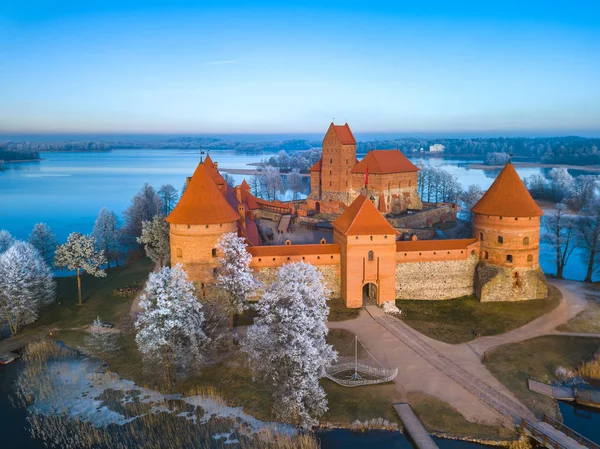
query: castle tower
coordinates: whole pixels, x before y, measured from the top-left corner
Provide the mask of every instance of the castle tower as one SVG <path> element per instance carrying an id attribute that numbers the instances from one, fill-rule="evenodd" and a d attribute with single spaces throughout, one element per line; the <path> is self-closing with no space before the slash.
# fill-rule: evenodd
<path id="1" fill-rule="evenodd" d="M 208 164 L 204 162 L 199 164 L 188 184 L 178 203 L 166 219 L 170 226 L 171 265 L 182 264 L 191 281 L 203 284 L 214 283 L 216 274 L 217 242 L 222 235 L 229 232 L 238 232 L 237 223 L 240 217 L 239 213 L 230 206 L 217 184 L 212 163 Z"/>
<path id="2" fill-rule="evenodd" d="M 334 230 L 333 241 L 340 245 L 341 265 L 341 295 L 347 307 L 352 308 L 362 307 L 364 302 L 373 302 L 380 306 L 383 302 L 395 300 L 396 290 L 395 280 L 396 266 L 396 231 L 377 209 L 371 200 L 364 195 L 360 195 L 332 224 Z"/>
<path id="3" fill-rule="evenodd" d="M 351 187 L 350 182 L 350 172 L 356 163 L 356 141 L 347 123 L 344 125 L 336 125 L 332 122 L 323 140 L 322 147 L 322 157 L 320 167 L 320 195 L 322 200 L 330 200 L 347 202 L 347 193 Z M 311 189 L 316 181 L 313 181 L 311 171 Z"/>
<path id="4" fill-rule="evenodd" d="M 509 161 L 492 185 L 477 204 L 472 208 L 473 216 L 473 237 L 480 241 L 480 263 L 477 269 L 476 280 L 476 293 L 481 301 L 508 301 L 545 298 L 547 294 L 547 288 L 544 281 L 544 276 L 539 266 L 540 221 L 543 213 L 531 196 L 513 166 Z"/>

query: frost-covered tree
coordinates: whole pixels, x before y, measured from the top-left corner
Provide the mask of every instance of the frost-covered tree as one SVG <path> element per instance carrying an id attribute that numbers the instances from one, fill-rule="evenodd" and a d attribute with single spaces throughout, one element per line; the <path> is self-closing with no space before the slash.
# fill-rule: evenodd
<path id="1" fill-rule="evenodd" d="M 138 316 L 135 325 L 137 331 L 136 342 L 141 353 L 145 356 L 151 358 L 164 365 L 167 381 L 174 381 L 174 369 L 178 366 L 185 366 L 191 362 L 200 362 L 203 357 L 203 351 L 209 341 L 203 330 L 204 316 L 201 303 L 197 299 L 194 293 L 194 286 L 188 279 L 180 264 L 172 268 L 165 267 L 156 273 L 151 273 L 141 298 L 140 304 L 141 312 Z"/>
<path id="2" fill-rule="evenodd" d="M 163 214 L 166 216 L 172 211 L 176 204 L 179 196 L 176 188 L 169 184 L 164 184 L 158 191 L 158 195 L 161 199 L 163 204 Z"/>
<path id="3" fill-rule="evenodd" d="M 262 171 L 260 176 L 261 188 L 267 199 L 271 201 L 277 200 L 279 194 L 281 194 L 285 191 L 283 182 L 281 176 L 281 174 L 277 168 L 267 167 Z"/>
<path id="4" fill-rule="evenodd" d="M 559 203 L 552 212 L 544 217 L 544 227 L 546 231 L 541 238 L 550 245 L 555 254 L 556 274 L 557 278 L 562 278 L 564 268 L 567 263 L 570 256 L 575 248 L 573 244 L 573 239 L 576 229 L 576 216 L 569 215 L 567 207 L 563 203 Z"/>
<path id="5" fill-rule="evenodd" d="M 163 208 L 163 204 L 161 199 L 158 195 L 153 187 L 146 183 L 138 193 L 133 198 L 129 207 L 123 213 L 125 219 L 124 234 L 133 243 L 137 237 L 141 236 L 143 221 L 151 221 L 155 215 L 161 214 Z"/>
<path id="6" fill-rule="evenodd" d="M 509 154 L 502 152 L 491 152 L 486 155 L 486 159 L 485 163 L 488 165 L 503 165 L 507 164 L 510 158 Z"/>
<path id="7" fill-rule="evenodd" d="M 459 198 L 461 202 L 463 207 L 463 211 L 469 221 L 470 221 L 472 217 L 472 213 L 471 211 L 475 204 L 480 200 L 484 193 L 483 189 L 479 185 L 473 184 L 467 187 L 467 189 L 462 192 Z"/>
<path id="8" fill-rule="evenodd" d="M 233 327 L 236 327 L 240 315 L 244 310 L 248 301 L 248 297 L 258 287 L 258 283 L 254 277 L 252 271 L 249 267 L 252 257 L 246 250 L 246 244 L 243 238 L 239 237 L 236 233 L 231 232 L 223 235 L 220 239 L 217 245 L 218 252 L 219 274 L 217 278 L 217 285 L 224 293 L 226 300 L 226 305 L 230 314 L 233 314 Z"/>
<path id="9" fill-rule="evenodd" d="M 598 258 L 600 254 L 600 200 L 595 199 L 582 209 L 577 220 L 577 232 L 576 234 L 578 247 L 582 249 L 582 258 L 587 267 L 584 282 L 592 282 L 592 278 Z"/>
<path id="10" fill-rule="evenodd" d="M 15 241 L 13 237 L 8 231 L 4 230 L 0 230 L 0 253 L 2 253 L 9 249 Z"/>
<path id="11" fill-rule="evenodd" d="M 96 251 L 96 244 L 94 238 L 74 232 L 70 234 L 66 242 L 58 247 L 55 254 L 55 265 L 60 268 L 64 269 L 75 270 L 76 274 L 78 291 L 78 303 L 82 305 L 81 273 L 84 272 L 96 277 L 106 277 L 106 272 L 100 268 L 106 263 L 106 259 L 102 251 Z"/>
<path id="12" fill-rule="evenodd" d="M 525 179 L 525 183 L 529 191 L 534 198 L 544 198 L 546 195 L 547 185 L 547 181 L 545 177 L 541 174 L 535 174 Z"/>
<path id="13" fill-rule="evenodd" d="M 290 188 L 293 194 L 293 200 L 297 200 L 299 194 L 302 190 L 303 187 L 302 182 L 302 177 L 298 169 L 293 169 L 288 176 L 288 180 Z"/>
<path id="14" fill-rule="evenodd" d="M 295 420 L 305 427 L 310 427 L 316 424 L 319 417 L 327 411 L 326 395 L 319 383 L 326 367 L 336 360 L 338 354 L 326 341 L 328 330 L 326 323 L 329 312 L 327 301 L 327 293 L 322 276 L 312 265 L 300 262 L 283 265 L 278 271 L 276 280 L 268 286 L 264 295 L 257 304 L 258 316 L 248 330 L 243 349 L 246 353 L 255 378 L 259 378 L 270 384 L 274 400 L 275 413 L 282 419 Z"/>
<path id="15" fill-rule="evenodd" d="M 570 209 L 576 212 L 578 212 L 585 208 L 591 202 L 597 197 L 597 193 L 596 193 L 600 177 L 591 175 L 579 175 L 574 180 L 573 187 L 570 195 L 566 202 Z"/>
<path id="16" fill-rule="evenodd" d="M 38 250 L 28 243 L 18 241 L 0 255 L 0 322 L 7 322 L 13 335 L 24 325 L 33 322 L 37 319 L 39 308 L 53 301 L 55 296 L 55 286 L 51 270 L 41 256 Z"/>
<path id="17" fill-rule="evenodd" d="M 570 195 L 574 186 L 574 179 L 565 167 L 553 167 L 548 174 L 550 182 L 550 186 L 554 201 L 559 201 L 559 202 Z"/>
<path id="18" fill-rule="evenodd" d="M 157 267 L 163 267 L 168 263 L 170 256 L 170 247 L 169 226 L 163 216 L 157 215 L 150 221 L 144 221 L 142 224 L 142 232 L 141 236 L 137 238 L 137 242 L 144 245 L 145 251 Z"/>
<path id="19" fill-rule="evenodd" d="M 223 173 L 221 174 L 223 178 L 230 187 L 235 187 L 235 178 L 231 175 L 227 173 Z"/>
<path id="20" fill-rule="evenodd" d="M 46 263 L 50 266 L 53 264 L 55 251 L 57 246 L 57 241 L 55 235 L 46 223 L 39 223 L 35 224 L 29 237 L 29 243 L 37 249 Z"/>
<path id="21" fill-rule="evenodd" d="M 92 234 L 91 234 L 95 241 L 98 250 L 103 251 L 109 267 L 111 259 L 115 261 L 115 265 L 118 266 L 119 234 L 118 220 L 116 214 L 106 208 L 102 208 L 95 222 Z"/>

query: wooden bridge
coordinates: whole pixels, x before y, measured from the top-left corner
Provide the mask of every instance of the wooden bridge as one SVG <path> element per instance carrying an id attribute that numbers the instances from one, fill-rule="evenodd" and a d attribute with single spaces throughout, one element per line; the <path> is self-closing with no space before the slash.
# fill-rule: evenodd
<path id="1" fill-rule="evenodd" d="M 418 449 L 438 449 L 437 445 L 426 430 L 421 422 L 408 403 L 394 403 L 393 407 L 400 418 L 405 429 L 408 435 L 416 447 Z"/>
<path id="2" fill-rule="evenodd" d="M 542 445 L 550 449 L 600 449 L 599 445 L 578 433 L 551 417 L 544 415 L 542 421 L 536 423 L 523 419 L 521 424 L 521 428 L 526 434 L 530 436 Z"/>

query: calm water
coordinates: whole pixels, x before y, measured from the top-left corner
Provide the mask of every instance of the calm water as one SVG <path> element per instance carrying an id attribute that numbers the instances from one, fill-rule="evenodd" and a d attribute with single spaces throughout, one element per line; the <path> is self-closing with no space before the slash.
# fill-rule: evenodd
<path id="1" fill-rule="evenodd" d="M 99 153 L 43 153 L 44 160 L 40 162 L 5 164 L 0 170 L 0 229 L 6 229 L 19 239 L 26 239 L 34 223 L 45 221 L 55 232 L 59 241 L 64 241 L 70 232 L 91 233 L 96 216 L 103 206 L 120 215 L 135 194 L 146 181 L 157 189 L 163 184 L 171 184 L 179 189 L 183 186 L 186 176 L 191 176 L 199 160 L 198 152 L 191 150 L 118 150 L 113 152 Z M 500 170 L 468 169 L 468 164 L 478 161 L 428 158 L 425 162 L 445 169 L 456 175 L 463 185 L 477 184 L 487 190 Z M 211 152 L 211 158 L 218 163 L 220 168 L 253 168 L 246 165 L 276 154 L 267 152 L 241 152 L 222 150 Z M 572 279 L 583 279 L 585 269 L 579 255 L 575 252 L 565 270 L 565 277 Z M 551 255 L 546 249 L 542 249 L 541 264 L 546 273 L 555 273 Z M 523 178 L 543 171 L 539 168 L 521 168 L 517 170 Z M 233 175 L 237 182 L 241 182 L 243 175 Z M 292 194 L 288 190 L 283 198 L 290 199 Z M 308 189 L 308 178 L 305 178 L 305 188 Z"/>

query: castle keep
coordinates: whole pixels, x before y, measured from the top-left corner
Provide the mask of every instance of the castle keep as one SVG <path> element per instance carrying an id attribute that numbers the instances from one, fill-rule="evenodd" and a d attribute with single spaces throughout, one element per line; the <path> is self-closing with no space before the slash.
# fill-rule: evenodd
<path id="1" fill-rule="evenodd" d="M 413 221 L 426 223 L 455 214 L 456 205 L 424 205 L 417 192 L 418 169 L 399 150 L 372 150 L 360 162 L 356 158 L 356 142 L 348 125 L 337 126 L 332 123 L 324 138 L 322 158 L 310 169 L 311 193 L 301 204 L 265 201 L 252 195 L 247 182 L 233 188 L 228 185 L 218 171 L 218 165 L 208 158 L 199 164 L 179 202 L 167 219 L 170 225 L 171 264 L 182 264 L 191 279 L 200 284 L 202 291 L 216 280 L 217 272 L 217 242 L 224 233 L 235 232 L 246 239 L 252 259 L 251 266 L 258 278 L 266 282 L 273 278 L 276 268 L 286 263 L 301 261 L 312 264 L 322 273 L 333 296 L 341 297 L 349 308 L 362 307 L 366 300 L 379 304 L 397 299 L 441 300 L 474 294 L 482 301 L 511 301 L 544 298 L 547 294 L 544 276 L 539 266 L 540 210 L 509 161 L 482 198 L 473 208 L 473 238 L 452 240 L 418 239 L 400 240 L 401 233 Z M 332 243 L 294 244 L 289 239 L 283 246 L 264 243 L 256 223 L 257 219 L 311 221 L 316 214 L 332 218 Z"/>

